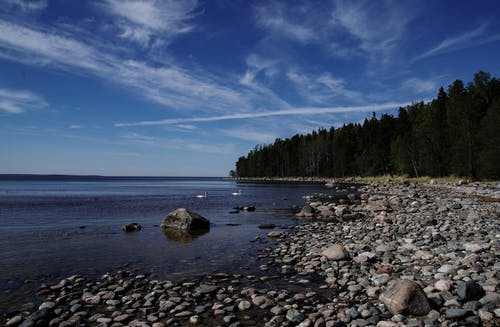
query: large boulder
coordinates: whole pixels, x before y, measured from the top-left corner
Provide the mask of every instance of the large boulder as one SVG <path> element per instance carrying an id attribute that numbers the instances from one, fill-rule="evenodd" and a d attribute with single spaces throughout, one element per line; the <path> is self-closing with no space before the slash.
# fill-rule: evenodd
<path id="1" fill-rule="evenodd" d="M 161 228 L 166 229 L 175 229 L 189 231 L 193 230 L 206 229 L 210 229 L 210 221 L 198 214 L 190 211 L 184 208 L 179 208 L 168 214 L 164 219 L 160 226 Z"/>
<path id="2" fill-rule="evenodd" d="M 416 282 L 409 280 L 398 280 L 391 285 L 385 292 L 380 295 L 380 299 L 384 304 L 388 311 L 395 315 L 396 314 L 404 314 L 420 316 L 425 315 L 431 310 L 430 304 L 427 297 L 424 292 Z"/>

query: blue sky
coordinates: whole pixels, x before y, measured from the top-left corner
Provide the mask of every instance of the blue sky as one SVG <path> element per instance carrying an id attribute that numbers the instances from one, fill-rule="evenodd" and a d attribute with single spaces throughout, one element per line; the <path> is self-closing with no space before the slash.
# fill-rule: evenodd
<path id="1" fill-rule="evenodd" d="M 399 106 L 433 98 L 440 86 L 446 86 L 456 79 L 470 81 L 474 72 L 484 70 L 498 77 L 500 62 L 500 2 L 496 1 L 220 1 L 59 0 L 2 0 L 0 6 L 0 173 L 12 173 L 189 176 L 225 176 L 239 157 L 257 145 L 320 128 L 338 127 L 347 122 L 361 122 L 373 113 L 395 113 Z"/>

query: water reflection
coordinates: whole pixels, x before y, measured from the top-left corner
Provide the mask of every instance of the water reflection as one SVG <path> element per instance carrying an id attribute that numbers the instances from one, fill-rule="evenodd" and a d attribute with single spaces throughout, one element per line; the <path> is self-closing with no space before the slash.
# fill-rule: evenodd
<path id="1" fill-rule="evenodd" d="M 201 229 L 190 231 L 180 230 L 176 229 L 166 228 L 167 229 L 162 229 L 163 233 L 168 240 L 173 242 L 180 243 L 187 243 L 191 242 L 197 238 L 208 233 L 210 229 Z"/>

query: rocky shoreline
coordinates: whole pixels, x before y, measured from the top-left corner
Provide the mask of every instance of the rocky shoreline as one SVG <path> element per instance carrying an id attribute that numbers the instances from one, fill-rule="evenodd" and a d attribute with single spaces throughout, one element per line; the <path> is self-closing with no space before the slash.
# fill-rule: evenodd
<path id="1" fill-rule="evenodd" d="M 308 203 L 298 215 L 311 222 L 269 232 L 267 239 L 252 240 L 262 242 L 260 273 L 253 275 L 220 273 L 193 280 L 169 281 L 130 271 L 120 271 L 106 274 L 99 280 L 88 281 L 82 276 L 72 276 L 55 285 L 42 285 L 38 292 L 41 304 L 34 312 L 14 311 L 3 317 L 6 326 L 191 326 L 413 326 L 496 326 L 500 324 L 499 260 L 500 238 L 500 189 L 478 183 L 465 185 L 439 184 L 388 183 L 364 185 L 341 201 L 322 195 L 307 196 Z"/>

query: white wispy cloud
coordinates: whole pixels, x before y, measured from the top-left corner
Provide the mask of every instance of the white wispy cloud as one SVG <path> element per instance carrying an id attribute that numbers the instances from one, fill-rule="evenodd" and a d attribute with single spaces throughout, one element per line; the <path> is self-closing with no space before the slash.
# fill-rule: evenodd
<path id="1" fill-rule="evenodd" d="M 185 130 L 189 130 L 191 131 L 200 129 L 196 126 L 191 124 L 179 124 L 177 125 L 175 126 L 177 127 Z"/>
<path id="2" fill-rule="evenodd" d="M 319 37 L 318 30 L 315 30 L 314 27 L 304 22 L 306 21 L 307 17 L 304 12 L 305 7 L 294 7 L 276 2 L 272 3 L 269 3 L 263 6 L 256 7 L 255 16 L 258 26 L 269 31 L 275 35 L 303 43 L 308 43 L 317 41 Z"/>
<path id="3" fill-rule="evenodd" d="M 259 79 L 262 77 L 269 79 L 275 76 L 280 70 L 277 68 L 278 60 L 263 58 L 255 54 L 250 54 L 246 59 L 247 69 L 243 76 L 241 77 L 239 83 L 257 93 L 261 96 L 264 96 L 267 101 L 272 102 L 283 108 L 287 108 L 291 107 L 290 104 L 278 95 L 270 88 L 264 85 Z"/>
<path id="4" fill-rule="evenodd" d="M 453 37 L 447 38 L 442 41 L 437 45 L 415 58 L 414 60 L 417 60 L 440 54 L 454 51 L 472 47 L 480 45 L 497 41 L 500 41 L 500 34 L 494 34 L 488 33 L 487 28 L 487 24 L 484 24 L 470 31 L 467 31 L 459 35 Z"/>
<path id="5" fill-rule="evenodd" d="M 199 72 L 182 68 L 173 64 L 166 63 L 162 66 L 154 66 L 142 61 L 123 58 L 112 53 L 104 52 L 100 47 L 94 46 L 89 42 L 57 33 L 49 30 L 24 26 L 9 22 L 4 20 L 0 20 L 0 57 L 11 60 L 38 66 L 53 66 L 57 68 L 86 73 L 90 73 L 136 91 L 154 102 L 176 109 L 192 109 L 223 112 L 237 107 L 248 111 L 253 94 L 242 88 L 239 89 L 226 81 L 222 81 L 206 72 Z"/>
<path id="6" fill-rule="evenodd" d="M 48 106 L 47 102 L 40 96 L 33 93 L 29 91 L 21 90 L 4 89 L 0 89 L 0 110 L 12 114 L 19 114 L 31 109 L 37 109 L 42 108 Z"/>
<path id="7" fill-rule="evenodd" d="M 359 102 L 364 98 L 360 92 L 348 89 L 345 84 L 346 84 L 345 80 L 341 78 L 335 78 L 330 73 L 312 74 L 307 74 L 296 69 L 290 69 L 286 75 L 288 79 L 294 83 L 298 92 L 304 97 L 318 104 L 329 102 L 336 97 L 342 97 Z"/>
<path id="8" fill-rule="evenodd" d="M 4 0 L 6 4 L 16 8 L 20 9 L 24 12 L 35 12 L 40 11 L 46 8 L 48 4 L 46 0 Z"/>
<path id="9" fill-rule="evenodd" d="M 437 84 L 436 79 L 429 79 L 413 78 L 409 78 L 411 79 L 404 80 L 401 85 L 402 85 L 402 88 L 413 92 L 414 93 L 419 94 L 432 92 L 436 92 L 437 90 Z"/>
<path id="10" fill-rule="evenodd" d="M 143 126 L 149 126 L 166 125 L 195 122 L 208 122 L 228 120 L 250 119 L 257 118 L 279 116 L 304 115 L 313 115 L 333 113 L 364 112 L 380 111 L 394 109 L 406 106 L 410 104 L 408 101 L 403 103 L 389 103 L 360 106 L 318 107 L 305 107 L 273 111 L 267 111 L 226 115 L 206 117 L 196 117 L 158 120 L 154 121 L 147 121 L 124 123 L 115 123 L 114 127 Z"/>
<path id="11" fill-rule="evenodd" d="M 133 142 L 145 144 L 154 144 L 158 142 L 159 138 L 157 137 L 150 136 L 144 135 L 137 133 L 127 133 L 129 134 L 122 135 L 122 138 Z"/>
<path id="12" fill-rule="evenodd" d="M 358 49 L 369 55 L 377 55 L 382 57 L 382 61 L 387 61 L 393 49 L 397 46 L 407 27 L 413 18 L 416 12 L 415 8 L 408 8 L 406 2 L 392 1 L 388 0 L 375 2 L 367 0 L 361 1 L 353 1 L 339 0 L 334 2 L 335 7 L 332 13 L 332 20 L 333 28 L 337 30 L 341 29 L 359 42 L 357 45 Z"/>
<path id="13" fill-rule="evenodd" d="M 81 129 L 85 127 L 82 125 L 77 124 L 73 124 L 71 125 L 67 128 L 72 129 Z"/>
<path id="14" fill-rule="evenodd" d="M 274 142 L 277 136 L 273 133 L 266 132 L 259 130 L 252 129 L 248 127 L 238 127 L 240 128 L 229 129 L 223 130 L 222 133 L 228 136 L 235 138 L 249 141 L 259 143 L 269 143 Z"/>
<path id="15" fill-rule="evenodd" d="M 410 3 L 389 0 L 373 2 L 368 0 L 356 1 L 337 0 L 332 2 L 332 7 L 326 3 L 318 4 L 306 3 L 296 6 L 291 6 L 286 3 L 275 2 L 257 7 L 255 11 L 255 19 L 258 26 L 268 32 L 269 35 L 288 39 L 303 44 L 315 44 L 325 48 L 327 52 L 336 57 L 349 58 L 361 55 L 383 63 L 387 62 L 391 54 L 399 43 L 407 29 L 407 25 L 412 21 L 417 11 Z"/>
<path id="16" fill-rule="evenodd" d="M 145 46 L 150 44 L 153 38 L 161 39 L 164 42 L 168 42 L 177 35 L 189 32 L 193 30 L 196 26 L 190 21 L 199 13 L 195 12 L 199 5 L 197 0 L 171 0 L 167 1 L 155 0 L 105 0 L 100 6 L 107 12 L 118 18 L 116 22 L 120 30 L 120 37 L 131 40 Z"/>

